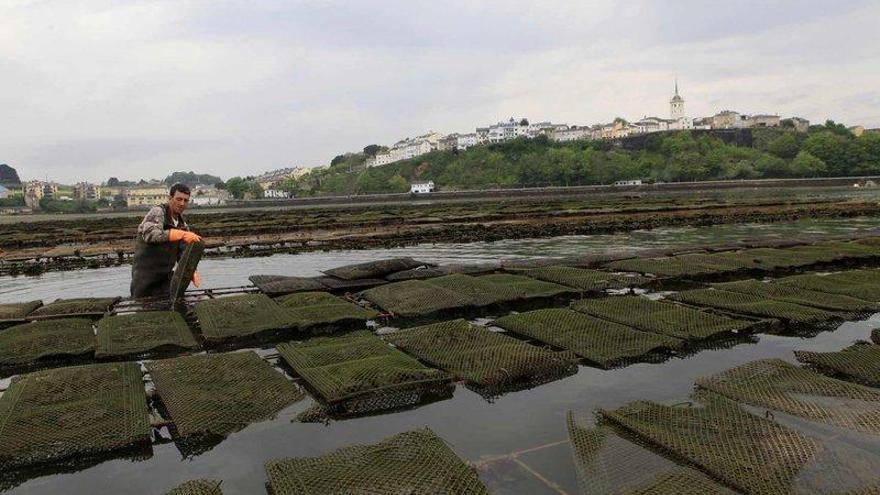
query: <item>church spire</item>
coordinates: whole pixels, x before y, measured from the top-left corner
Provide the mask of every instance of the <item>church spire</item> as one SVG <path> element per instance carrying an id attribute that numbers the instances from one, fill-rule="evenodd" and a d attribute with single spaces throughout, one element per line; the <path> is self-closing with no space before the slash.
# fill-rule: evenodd
<path id="1" fill-rule="evenodd" d="M 674 81 L 674 92 L 675 96 L 678 96 L 678 91 L 677 76 Z"/>

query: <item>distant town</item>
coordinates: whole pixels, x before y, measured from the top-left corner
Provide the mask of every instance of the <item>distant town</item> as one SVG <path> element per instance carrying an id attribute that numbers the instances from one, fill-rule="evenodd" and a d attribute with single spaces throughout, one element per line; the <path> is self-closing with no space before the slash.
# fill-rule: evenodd
<path id="1" fill-rule="evenodd" d="M 580 125 L 559 124 L 548 121 L 532 122 L 525 118 L 513 118 L 488 126 L 475 128 L 475 132 L 443 134 L 433 131 L 414 137 L 402 139 L 389 146 L 371 145 L 365 148 L 364 168 L 380 167 L 438 151 L 463 151 L 476 146 L 501 143 L 521 138 L 528 139 L 543 137 L 550 141 L 565 142 L 588 140 L 612 140 L 665 131 L 773 128 L 784 128 L 805 133 L 810 127 L 809 120 L 796 116 L 784 117 L 774 114 L 748 114 L 730 110 L 723 110 L 711 116 L 692 118 L 687 115 L 684 99 L 676 81 L 669 105 L 669 117 L 645 116 L 632 122 L 619 117 L 606 124 Z M 29 213 L 35 211 L 61 212 L 108 211 L 123 208 L 131 209 L 146 208 L 164 200 L 174 177 L 126 182 L 113 178 L 101 184 L 82 182 L 71 185 L 63 185 L 51 180 L 20 181 L 15 170 L 7 165 L 0 165 L 0 214 Z M 218 177 L 205 174 L 183 173 L 193 190 L 191 201 L 197 207 L 224 206 L 232 199 L 255 200 L 281 200 L 293 198 L 293 189 L 290 185 L 314 173 L 326 171 L 327 165 L 313 167 L 296 166 L 278 169 L 243 179 L 237 177 L 225 182 Z M 434 192 L 434 181 L 411 180 L 408 189 L 413 193 Z M 848 129 L 856 137 L 866 132 L 877 133 L 880 129 L 866 129 L 857 125 Z M 636 180 L 628 184 L 642 183 Z"/>
<path id="2" fill-rule="evenodd" d="M 620 117 L 607 124 L 581 125 L 557 124 L 548 121 L 531 122 L 526 118 L 511 118 L 507 121 L 484 127 L 477 127 L 473 133 L 454 133 L 446 135 L 432 131 L 416 137 L 403 139 L 377 153 L 367 161 L 367 166 L 379 166 L 416 157 L 433 151 L 454 149 L 463 150 L 473 146 L 507 141 L 521 137 L 532 138 L 544 135 L 554 141 L 617 139 L 635 135 L 674 130 L 703 129 L 723 129 L 788 126 L 800 131 L 806 131 L 811 123 L 806 119 L 798 117 L 783 119 L 779 115 L 761 114 L 750 115 L 728 110 L 722 111 L 710 117 L 691 118 L 686 115 L 684 98 L 679 94 L 677 81 L 674 86 L 674 93 L 669 103 L 670 107 L 669 118 L 646 116 L 632 123 Z"/>

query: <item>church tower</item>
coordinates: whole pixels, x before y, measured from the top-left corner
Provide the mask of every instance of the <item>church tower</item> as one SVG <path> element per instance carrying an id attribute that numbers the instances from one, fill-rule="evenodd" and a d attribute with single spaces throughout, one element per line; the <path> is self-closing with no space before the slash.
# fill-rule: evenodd
<path id="1" fill-rule="evenodd" d="M 670 101 L 670 117 L 674 120 L 678 120 L 684 118 L 684 100 L 679 94 L 678 90 L 677 79 L 676 78 L 674 88 L 674 95 Z"/>

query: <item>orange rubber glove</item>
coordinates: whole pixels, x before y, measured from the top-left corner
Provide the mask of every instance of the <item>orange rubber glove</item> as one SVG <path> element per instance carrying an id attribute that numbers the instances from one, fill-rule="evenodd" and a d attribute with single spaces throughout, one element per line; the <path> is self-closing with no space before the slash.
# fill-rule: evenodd
<path id="1" fill-rule="evenodd" d="M 169 240 L 172 242 L 178 242 L 182 240 L 187 244 L 195 242 L 199 242 L 202 240 L 200 236 L 191 232 L 180 229 L 169 229 Z"/>
<path id="2" fill-rule="evenodd" d="M 201 279 L 200 275 L 198 271 L 193 272 L 192 283 L 196 288 L 199 288 L 201 284 Z"/>

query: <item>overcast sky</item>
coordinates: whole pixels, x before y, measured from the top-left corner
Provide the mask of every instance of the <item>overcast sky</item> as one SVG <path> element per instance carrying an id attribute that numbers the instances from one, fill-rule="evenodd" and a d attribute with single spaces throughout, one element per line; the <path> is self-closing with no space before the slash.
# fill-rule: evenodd
<path id="1" fill-rule="evenodd" d="M 175 170 L 215 173 L 225 179 L 286 166 L 327 164 L 334 155 L 373 143 L 386 144 L 427 131 L 464 132 L 513 116 L 573 124 L 608 122 L 618 115 L 632 120 L 648 115 L 667 116 L 673 81 L 677 76 L 688 116 L 705 116 L 721 110 L 803 116 L 815 122 L 830 118 L 851 125 L 880 126 L 880 1 L 689 1 L 675 2 L 465 1 L 307 2 L 281 1 L 80 1 L 0 0 L 0 162 L 16 167 L 23 179 L 47 178 L 69 183 L 81 180 L 160 178 Z"/>

